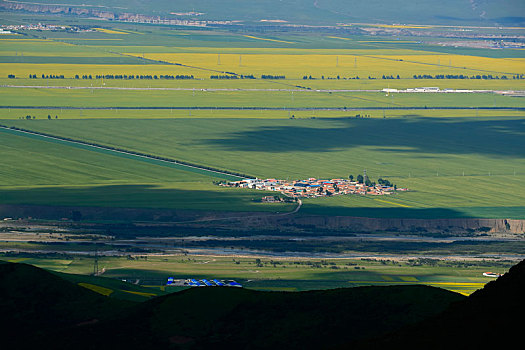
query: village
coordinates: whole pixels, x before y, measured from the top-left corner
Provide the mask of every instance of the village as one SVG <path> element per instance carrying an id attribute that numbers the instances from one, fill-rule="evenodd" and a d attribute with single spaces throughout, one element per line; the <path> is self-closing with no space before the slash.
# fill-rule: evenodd
<path id="1" fill-rule="evenodd" d="M 288 197 L 295 198 L 301 197 L 306 198 L 322 197 L 336 195 L 358 194 L 361 195 L 390 195 L 397 191 L 409 191 L 405 188 L 400 188 L 386 180 L 380 178 L 377 184 L 369 180 L 365 173 L 364 177 L 359 175 L 356 182 L 351 175 L 348 179 L 336 179 L 326 180 L 311 178 L 304 180 L 296 180 L 292 181 L 275 179 L 245 179 L 238 181 L 224 183 L 220 183 L 219 186 L 246 188 L 267 191 L 277 191 Z M 267 202 L 280 201 L 270 196 L 263 198 L 263 202 Z"/>

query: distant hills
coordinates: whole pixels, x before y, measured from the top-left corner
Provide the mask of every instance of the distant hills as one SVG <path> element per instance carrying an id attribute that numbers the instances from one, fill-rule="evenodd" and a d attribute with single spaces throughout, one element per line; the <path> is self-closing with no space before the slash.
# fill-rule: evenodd
<path id="1" fill-rule="evenodd" d="M 102 18 L 111 18 L 111 13 L 120 14 L 140 14 L 150 16 L 159 16 L 163 18 L 173 18 L 207 20 L 231 20 L 265 24 L 334 25 L 338 23 L 380 23 L 389 24 L 393 23 L 492 26 L 496 25 L 515 26 L 525 24 L 525 2 L 518 0 L 421 0 L 417 1 L 397 0 L 386 1 L 378 0 L 361 1 L 357 0 L 261 0 L 255 1 L 229 0 L 115 0 L 110 2 L 103 0 L 69 0 L 63 4 L 54 0 L 39 0 L 32 2 L 1 1 L 0 5 L 7 9 L 43 12 L 61 14 L 72 14 L 87 17 L 92 16 L 96 13 L 103 14 Z"/>
<path id="2" fill-rule="evenodd" d="M 232 288 L 195 288 L 151 299 L 141 303 L 109 298 L 79 286 L 44 270 L 25 264 L 0 264 L 0 308 L 2 312 L 0 335 L 8 346 L 30 346 L 84 349 L 129 348 L 179 348 L 183 349 L 222 348 L 227 344 L 229 348 L 262 349 L 302 349 L 368 347 L 375 344 L 400 345 L 407 342 L 433 348 L 437 345 L 446 345 L 450 339 L 468 344 L 482 342 L 484 336 L 501 334 L 506 329 L 511 329 L 513 316 L 523 315 L 523 297 L 525 290 L 525 262 L 521 262 L 508 273 L 467 298 L 455 293 L 427 286 L 364 287 L 294 293 L 280 292 L 265 292 Z"/>

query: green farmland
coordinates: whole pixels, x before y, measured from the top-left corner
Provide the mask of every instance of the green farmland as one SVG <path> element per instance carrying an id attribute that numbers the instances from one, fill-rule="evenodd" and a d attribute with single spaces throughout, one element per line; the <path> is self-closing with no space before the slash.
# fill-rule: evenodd
<path id="1" fill-rule="evenodd" d="M 204 256 L 193 256 L 176 256 L 150 257 L 146 260 L 111 257 L 100 258 L 99 265 L 105 272 L 96 284 L 111 288 L 107 283 L 113 279 L 133 281 L 139 280 L 141 286 L 148 289 L 133 287 L 137 291 L 159 293 L 173 291 L 176 287 L 164 287 L 167 277 L 179 279 L 193 278 L 200 279 L 204 278 L 233 279 L 241 282 L 247 288 L 261 290 L 301 291 L 303 290 L 374 285 L 406 285 L 423 284 L 446 289 L 468 295 L 490 281 L 481 274 L 487 269 L 507 270 L 511 264 L 503 262 L 499 263 L 457 262 L 424 263 L 418 266 L 418 260 L 396 262 L 392 261 L 382 262 L 373 260 L 346 259 L 308 260 L 296 258 L 282 259 L 260 259 L 260 266 L 257 266 L 256 258 Z M 54 258 L 17 258 L 5 256 L 1 260 L 25 263 L 63 273 L 86 275 L 93 270 L 93 258 L 88 257 Z"/>
<path id="2" fill-rule="evenodd" d="M 179 170 L 167 166 L 119 156 L 101 153 L 60 144 L 1 132 L 0 147 L 4 164 L 0 171 L 0 175 L 3 180 L 0 190 L 2 204 L 82 206 L 129 206 L 143 208 L 168 208 L 213 210 L 220 208 L 245 211 L 289 210 L 293 207 L 277 204 L 268 206 L 255 202 L 262 194 L 249 191 L 231 191 L 213 185 L 212 181 L 222 180 L 191 171 Z"/>
<path id="3" fill-rule="evenodd" d="M 524 124 L 521 117 L 421 117 L 410 115 L 404 117 L 355 119 L 342 117 L 311 119 L 310 112 L 297 113 L 296 119 L 280 118 L 252 118 L 232 119 L 220 118 L 128 119 L 124 118 L 114 119 L 89 118 L 89 111 L 84 111 L 85 116 L 81 119 L 35 120 L 28 121 L 4 120 L 3 124 L 135 151 L 139 151 L 262 177 L 289 178 L 337 178 L 360 174 L 364 168 L 373 179 L 383 177 L 412 191 L 385 198 L 374 198 L 350 196 L 307 200 L 302 210 L 306 213 L 349 215 L 357 208 L 381 208 L 381 216 L 391 216 L 383 209 L 392 208 L 396 216 L 415 209 L 446 209 L 440 216 L 493 217 L 523 218 L 525 204 L 522 184 L 525 178 L 525 163 L 522 155 Z M 77 186 L 88 183 L 129 185 L 138 183 L 159 184 L 158 191 L 152 191 L 152 201 L 163 207 L 173 207 L 174 199 L 170 201 L 161 198 L 169 197 L 170 170 L 162 169 L 164 178 L 159 178 L 148 172 L 139 180 L 115 182 L 108 173 L 108 180 L 97 182 L 67 175 L 62 179 L 52 176 L 40 184 L 53 185 L 68 184 Z M 240 193 L 249 198 L 253 193 L 220 188 L 204 182 L 202 177 L 182 171 L 180 177 L 189 183 L 187 189 L 211 190 L 215 193 Z M 29 173 L 27 180 L 11 177 L 7 185 L 31 187 L 35 181 Z M 3 142 L 26 142 L 22 136 L 12 136 Z M 47 196 L 43 195 L 37 204 L 45 204 Z M 13 192 L 13 197 L 25 198 L 17 192 Z M 36 193 L 45 193 L 45 189 L 35 189 Z M 91 204 L 96 204 L 96 190 Z M 4 187 L 6 191 L 15 189 Z"/>
<path id="4" fill-rule="evenodd" d="M 440 46 L 425 38 L 374 36 L 362 34 L 307 33 L 248 33 L 116 23 L 103 27 L 98 21 L 82 19 L 77 22 L 97 30 L 83 32 L 25 31 L 0 38 L 0 124 L 185 162 L 191 164 L 265 178 L 297 179 L 308 178 L 344 178 L 367 171 L 372 180 L 384 178 L 411 191 L 387 197 L 353 196 L 306 199 L 299 213 L 309 214 L 393 217 L 438 217 L 525 218 L 525 158 L 523 96 L 525 60 L 522 50 Z M 95 206 L 233 211 L 261 211 L 290 212 L 297 206 L 290 204 L 258 204 L 264 193 L 215 187 L 213 181 L 225 180 L 215 174 L 159 164 L 75 145 L 1 131 L 0 204 L 29 205 Z M 445 89 L 487 90 L 482 93 L 383 93 L 382 88 L 406 89 L 433 85 Z M 253 74 L 255 79 L 211 79 L 211 75 L 231 76 Z M 195 79 L 153 79 L 162 75 L 187 75 Z M 134 75 L 133 79 L 100 78 L 107 75 Z M 262 74 L 283 75 L 286 79 L 261 79 Z M 519 29 L 503 28 L 500 33 L 519 33 Z M 485 33 L 483 28 L 474 28 L 475 33 Z M 23 20 L 20 14 L 7 18 Z M 65 79 L 48 78 L 55 75 Z"/>
<path id="5" fill-rule="evenodd" d="M 5 315 L 0 333 L 7 348 L 164 348 L 185 350 L 210 348 L 285 349 L 354 348 L 418 346 L 443 349 L 454 343 L 466 348 L 484 348 L 491 342 L 479 334 L 516 335 L 518 324 L 500 321 L 521 316 L 525 259 L 525 2 L 521 0 L 364 1 L 350 0 L 184 0 L 70 0 L 63 4 L 52 0 L 32 2 L 0 0 L 0 308 Z"/>

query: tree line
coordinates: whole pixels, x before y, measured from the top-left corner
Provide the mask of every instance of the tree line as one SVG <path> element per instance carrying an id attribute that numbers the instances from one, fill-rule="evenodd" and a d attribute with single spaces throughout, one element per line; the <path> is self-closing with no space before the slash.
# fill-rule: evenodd
<path id="1" fill-rule="evenodd" d="M 358 173 L 356 180 L 358 183 L 363 184 L 370 187 L 375 186 L 376 182 L 371 181 L 368 177 L 367 175 L 366 179 L 363 175 L 359 174 Z M 393 189 L 397 189 L 397 185 L 390 182 L 389 180 L 380 178 L 377 180 L 377 184 L 384 186 L 393 187 L 395 188 Z M 354 177 L 353 175 L 349 175 L 349 177 L 350 181 L 354 181 Z"/>
<path id="2" fill-rule="evenodd" d="M 41 74 L 41 79 L 65 79 L 65 76 L 63 75 L 55 75 L 53 74 L 49 75 Z M 37 79 L 37 75 L 35 74 L 29 74 L 29 79 Z M 13 77 L 14 79 L 14 74 Z"/>
<path id="3" fill-rule="evenodd" d="M 505 75 L 500 76 L 484 75 L 473 75 L 469 77 L 469 76 L 461 74 L 458 75 L 448 74 L 447 75 L 439 74 L 433 76 L 424 74 L 425 75 L 413 75 L 413 79 L 471 79 L 476 80 L 474 79 L 481 80 L 479 79 L 488 80 L 492 80 L 497 79 L 506 80 L 509 78 Z M 512 79 L 516 79 L 515 75 Z"/>
<path id="4" fill-rule="evenodd" d="M 174 75 L 176 76 L 170 75 L 119 75 L 108 74 L 104 75 L 95 75 L 95 79 L 120 80 L 159 80 L 157 79 L 166 80 L 179 80 L 190 79 L 188 80 L 194 79 L 194 75 Z M 83 75 L 81 79 L 92 79 L 91 75 L 87 76 Z M 78 79 L 80 78 L 77 74 L 74 79 Z"/>
<path id="5" fill-rule="evenodd" d="M 283 75 L 261 75 L 261 79 L 270 79 L 274 80 L 285 79 L 287 78 Z"/>
<path id="6" fill-rule="evenodd" d="M 210 79 L 227 79 L 225 80 L 232 79 L 255 79 L 257 78 L 253 75 L 239 75 L 233 74 L 235 75 L 214 75 L 210 76 Z"/>

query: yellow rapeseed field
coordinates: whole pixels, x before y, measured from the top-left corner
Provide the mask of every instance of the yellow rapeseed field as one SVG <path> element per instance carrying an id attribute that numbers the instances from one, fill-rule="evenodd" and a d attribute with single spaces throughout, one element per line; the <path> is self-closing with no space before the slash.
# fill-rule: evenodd
<path id="1" fill-rule="evenodd" d="M 80 282 L 82 283 L 78 283 L 78 285 L 85 288 L 93 291 L 102 295 L 107 296 L 108 296 L 113 293 L 113 290 L 103 287 L 96 285 Z"/>
<path id="2" fill-rule="evenodd" d="M 249 35 L 244 35 L 244 37 L 245 37 L 258 40 L 268 41 L 284 43 L 292 43 L 294 42 L 279 40 L 267 38 L 263 38 Z"/>
<path id="3" fill-rule="evenodd" d="M 126 35 L 131 34 L 123 31 L 121 31 L 113 30 L 101 28 L 93 28 L 97 31 L 108 34 L 122 34 Z"/>
<path id="4" fill-rule="evenodd" d="M 438 55 L 434 54 L 424 55 L 363 55 L 355 54 L 351 55 L 321 54 L 274 54 L 192 53 L 145 53 L 145 58 L 173 63 L 177 63 L 227 72 L 234 72 L 247 75 L 252 74 L 259 76 L 263 74 L 278 75 L 284 75 L 288 78 L 299 79 L 306 75 L 311 75 L 315 77 L 358 76 L 365 78 L 372 76 L 377 78 L 383 75 L 392 75 L 407 78 L 420 74 L 434 75 L 439 74 L 446 74 L 481 75 L 485 74 L 500 75 L 505 74 L 509 75 L 525 73 L 525 59 L 514 59 L 492 58 L 458 55 Z M 130 54 L 142 58 L 142 54 Z"/>
<path id="5" fill-rule="evenodd" d="M 153 297 L 158 295 L 154 293 L 141 292 L 125 290 L 121 289 L 120 291 L 128 293 L 145 297 Z"/>

